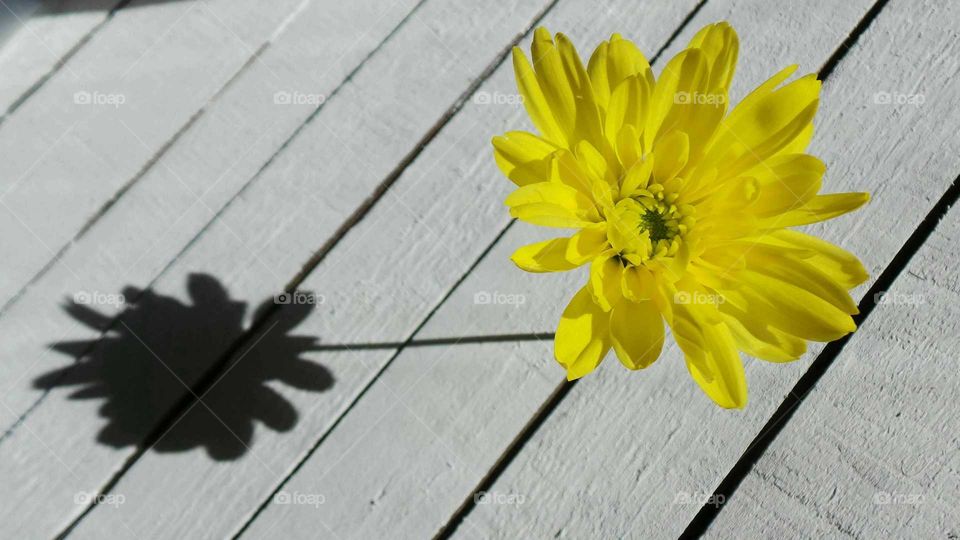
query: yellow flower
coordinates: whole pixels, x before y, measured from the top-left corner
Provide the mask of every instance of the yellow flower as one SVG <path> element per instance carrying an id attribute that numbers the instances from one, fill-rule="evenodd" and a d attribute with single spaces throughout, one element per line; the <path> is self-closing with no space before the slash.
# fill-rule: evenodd
<path id="1" fill-rule="evenodd" d="M 522 247 L 511 258 L 520 268 L 532 272 L 566 271 L 590 263 L 589 282 L 575 294 L 563 313 L 555 337 L 555 354 L 571 381 L 594 371 L 612 347 L 625 367 L 634 371 L 651 365 L 661 354 L 666 323 L 684 354 L 689 372 L 707 395 L 724 408 L 743 408 L 748 397 L 739 351 L 773 362 L 794 361 L 806 351 L 806 341 L 832 341 L 856 329 L 851 316 L 859 311 L 847 291 L 868 278 L 857 257 L 823 240 L 787 228 L 836 218 L 865 204 L 867 193 L 818 194 L 826 166 L 805 152 L 812 135 L 821 84 L 812 73 L 784 84 L 797 67 L 788 67 L 760 85 L 727 114 L 728 91 L 737 59 L 739 38 L 726 22 L 705 26 L 655 79 L 647 60 L 633 43 L 615 34 L 595 50 L 585 69 L 568 37 L 538 28 L 532 45 L 533 66 L 517 47 L 513 59 L 518 87 L 538 135 L 516 130 L 494 138 L 495 158 L 505 175 L 519 187 L 505 200 L 513 217 L 537 225 L 577 230 L 574 234 Z"/>

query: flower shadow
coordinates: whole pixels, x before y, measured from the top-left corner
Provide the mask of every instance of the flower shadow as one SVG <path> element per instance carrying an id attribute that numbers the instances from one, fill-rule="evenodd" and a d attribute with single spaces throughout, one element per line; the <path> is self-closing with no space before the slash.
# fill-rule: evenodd
<path id="1" fill-rule="evenodd" d="M 247 331 L 243 323 L 248 304 L 231 298 L 222 284 L 209 275 L 193 274 L 186 280 L 190 303 L 135 287 L 125 287 L 126 308 L 115 321 L 86 305 L 69 303 L 64 308 L 71 317 L 91 329 L 106 329 L 100 337 L 90 340 L 58 342 L 52 348 L 77 360 L 72 365 L 43 374 L 32 382 L 38 388 L 76 387 L 70 400 L 103 400 L 98 414 L 107 421 L 97 435 L 98 442 L 117 448 L 142 445 L 168 416 L 173 425 L 156 434 L 152 449 L 158 452 L 181 452 L 203 447 L 214 460 L 230 460 L 242 457 L 253 443 L 254 425 L 257 421 L 278 432 L 290 431 L 298 422 L 298 414 L 290 402 L 274 389 L 278 383 L 313 392 L 325 391 L 333 385 L 333 375 L 324 367 L 301 357 L 307 352 L 318 350 L 318 338 L 291 333 L 308 315 L 313 306 L 305 304 L 283 305 L 251 343 L 230 355 L 230 363 L 223 365 L 223 353 Z M 252 320 L 257 320 L 274 306 L 272 297 L 260 304 Z M 190 403 L 187 412 L 170 417 L 179 403 Z"/>

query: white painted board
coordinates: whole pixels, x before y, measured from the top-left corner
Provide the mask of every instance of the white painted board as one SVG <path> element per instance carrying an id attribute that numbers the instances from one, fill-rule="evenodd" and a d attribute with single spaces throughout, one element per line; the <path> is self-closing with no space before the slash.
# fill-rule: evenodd
<path id="1" fill-rule="evenodd" d="M 0 118 L 6 115 L 28 97 L 66 62 L 110 17 L 111 9 L 119 4 L 121 0 L 97 0 L 82 2 L 43 2 L 39 0 L 28 0 L 16 2 L 5 2 L 0 12 L 4 25 L 0 32 L 3 41 L 0 50 L 0 73 L 5 74 L 0 81 Z"/>
<path id="2" fill-rule="evenodd" d="M 0 125 L 0 228 L 8 232 L 0 248 L 0 306 L 6 306 L 88 224 L 96 219 L 140 174 L 182 131 L 286 21 L 305 0 L 281 0 L 265 11 L 257 1 L 216 0 L 205 2 L 140 2 L 117 12 L 33 94 Z"/>
<path id="3" fill-rule="evenodd" d="M 239 193 L 218 219 L 169 266 L 154 288 L 155 293 L 187 301 L 183 288 L 192 273 L 204 272 L 215 277 L 233 298 L 249 301 L 248 315 L 261 300 L 270 300 L 356 208 L 460 97 L 465 88 L 496 59 L 516 34 L 523 32 L 546 3 L 529 1 L 518 4 L 513 12 L 500 12 L 492 19 L 481 6 L 473 4 L 430 3 L 356 73 L 345 86 L 247 188 Z M 43 527 L 60 525 L 80 511 L 73 506 L 73 493 L 99 489 L 131 454 L 129 446 L 115 450 L 94 441 L 104 421 L 96 415 L 97 402 L 69 400 L 71 389 L 58 387 L 0 447 L 0 453 L 9 457 L 9 470 L 0 462 L 5 477 L 35 479 L 51 491 L 33 495 L 44 500 L 45 520 L 11 520 L 7 523 Z M 50 454 L 40 455 L 34 434 L 52 448 L 73 448 L 82 455 L 82 474 L 75 477 L 64 470 L 49 469 Z M 232 337 L 214 334 L 202 340 L 207 362 L 225 351 Z M 370 160 L 344 160 L 344 144 L 363 150 Z M 305 228 L 289 221 L 294 218 L 316 222 L 319 210 L 321 225 Z M 67 470 L 75 470 L 79 464 L 70 454 L 61 456 Z M 37 375 L 49 370 L 49 366 L 29 366 Z M 185 501 L 184 510 L 198 510 L 198 505 Z M 216 524 L 229 530 L 235 523 L 221 521 Z M 266 252 L 268 248 L 284 255 L 283 259 Z M 459 28 L 448 26 L 451 18 L 459 21 Z M 349 373 L 335 373 L 334 377 L 349 379 Z M 338 134 L 328 126 L 343 127 Z M 182 501 L 182 492 L 173 496 Z M 149 422 L 142 429 L 149 432 Z"/>
<path id="4" fill-rule="evenodd" d="M 525 506 L 478 505 L 458 531 L 464 538 L 476 534 L 510 538 L 519 534 L 583 536 L 677 537 L 701 507 L 698 495 L 711 493 L 788 392 L 819 347 L 793 365 L 774 365 L 750 360 L 746 362 L 752 400 L 744 411 L 734 412 L 717 409 L 689 382 L 676 347 L 670 347 L 654 367 L 639 376 L 625 372 L 613 361 L 576 386 L 497 481 L 493 492 L 523 494 L 528 502 Z M 960 170 L 957 139 L 951 135 L 959 121 L 950 92 L 951 70 L 938 68 L 957 46 L 949 21 L 956 19 L 955 8 L 940 2 L 914 3 L 893 1 L 884 9 L 825 85 L 813 151 L 828 163 L 827 187 L 832 191 L 868 189 L 874 195 L 871 204 L 860 212 L 817 229 L 819 234 L 859 254 L 874 277 L 882 270 Z M 877 92 L 926 94 L 925 106 L 885 104 L 874 101 Z M 918 51 L 904 56 L 903 50 Z"/>
<path id="5" fill-rule="evenodd" d="M 917 253 L 809 395 L 747 475 L 707 531 L 707 538 L 810 536 L 843 536 L 867 538 L 954 538 L 960 535 L 960 513 L 955 502 L 960 498 L 960 422 L 957 418 L 956 395 L 960 382 L 956 367 L 960 338 L 955 326 L 960 317 L 960 286 L 956 271 L 960 242 L 960 211 L 954 206 Z"/>

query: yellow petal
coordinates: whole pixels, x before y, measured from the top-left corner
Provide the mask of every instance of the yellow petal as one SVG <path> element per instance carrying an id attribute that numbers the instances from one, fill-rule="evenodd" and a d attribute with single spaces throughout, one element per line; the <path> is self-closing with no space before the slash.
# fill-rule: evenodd
<path id="1" fill-rule="evenodd" d="M 602 129 L 599 109 L 594 94 L 589 77 L 572 42 L 563 33 L 558 33 L 556 41 L 566 75 L 574 96 L 574 105 L 576 110 L 573 137 L 568 137 L 571 143 L 582 140 L 593 141 L 597 146 L 601 143 Z M 606 147 L 600 149 L 607 151 Z"/>
<path id="2" fill-rule="evenodd" d="M 566 248 L 565 258 L 573 264 L 580 265 L 598 256 L 604 251 L 610 248 L 607 241 L 606 224 L 599 225 L 585 228 L 572 236 Z"/>
<path id="3" fill-rule="evenodd" d="M 687 132 L 693 140 L 702 141 L 713 131 L 715 125 L 708 125 L 703 116 L 703 110 L 698 104 L 699 96 L 706 96 L 709 90 L 706 86 L 709 78 L 704 54 L 698 49 L 687 49 L 675 56 L 665 67 L 655 85 L 651 100 L 647 122 L 644 132 L 644 148 L 653 148 L 655 140 L 675 130 Z M 712 120 L 718 121 L 722 113 L 720 109 L 720 114 Z"/>
<path id="4" fill-rule="evenodd" d="M 741 408 L 746 405 L 747 397 L 746 383 L 742 363 L 729 330 L 720 317 L 714 305 L 706 303 L 674 301 L 671 329 L 679 346 L 684 353 L 687 366 L 692 377 L 709 397 L 720 406 L 726 408 Z M 682 291 L 692 296 L 709 294 L 701 289 L 689 289 Z"/>
<path id="5" fill-rule="evenodd" d="M 592 178 L 589 172 L 580 162 L 573 153 L 565 149 L 561 149 L 554 154 L 551 166 L 551 180 L 571 187 L 588 197 L 593 197 L 594 185 L 596 179 Z"/>
<path id="6" fill-rule="evenodd" d="M 510 209 L 512 217 L 534 224 L 552 227 L 569 227 L 578 228 L 587 226 L 599 220 L 599 215 L 592 201 L 576 190 L 566 185 L 553 182 L 542 182 L 524 186 L 517 189 L 505 199 L 505 203 Z"/>
<path id="7" fill-rule="evenodd" d="M 519 247 L 510 258 L 520 268 L 529 272 L 557 272 L 569 270 L 580 266 L 566 259 L 567 248 L 570 242 L 570 238 L 558 238 Z"/>
<path id="8" fill-rule="evenodd" d="M 591 265 L 589 287 L 593 295 L 594 301 L 600 306 L 603 311 L 609 311 L 622 300 L 622 286 L 621 286 L 623 267 L 619 259 L 612 250 L 594 260 Z"/>
<path id="9" fill-rule="evenodd" d="M 546 28 L 538 28 L 534 34 L 532 50 L 534 60 L 533 71 L 545 104 L 561 134 L 546 138 L 566 148 L 572 148 L 581 140 L 589 140 L 599 144 L 602 138 L 600 119 L 600 111 L 596 102 L 589 77 L 578 56 L 571 42 L 563 34 L 557 34 L 555 42 Z M 605 144 L 601 151 L 607 152 L 608 148 Z"/>
<path id="10" fill-rule="evenodd" d="M 588 71 L 598 104 L 601 108 L 606 109 L 611 93 L 622 81 L 631 76 L 638 75 L 646 81 L 648 87 L 652 88 L 654 81 L 652 71 L 648 62 L 642 53 L 633 43 L 614 33 L 609 42 L 602 42 L 597 48 L 588 63 Z"/>
<path id="11" fill-rule="evenodd" d="M 631 126 L 636 131 L 639 140 L 639 133 L 644 129 L 643 122 L 646 117 L 650 91 L 645 80 L 637 76 L 633 76 L 624 80 L 613 90 L 606 113 L 604 130 L 607 140 L 615 144 L 622 129 L 627 126 Z"/>
<path id="12" fill-rule="evenodd" d="M 724 319 L 738 348 L 756 358 L 773 362 L 789 362 L 797 359 L 806 352 L 806 341 L 790 335 L 764 324 L 749 316 L 743 311 L 728 303 L 724 303 L 719 305 L 719 309 L 724 315 Z"/>
<path id="13" fill-rule="evenodd" d="M 771 77 L 766 81 L 752 91 L 739 103 L 737 108 L 745 110 L 750 109 L 768 96 L 778 87 L 792 75 L 796 72 L 799 66 L 794 64 L 786 67 Z"/>
<path id="14" fill-rule="evenodd" d="M 726 92 L 729 87 L 735 72 L 739 48 L 738 36 L 732 27 L 725 21 L 704 26 L 690 41 L 688 48 L 697 48 L 704 52 L 710 75 L 708 87 L 716 91 Z"/>
<path id="15" fill-rule="evenodd" d="M 609 42 L 602 42 L 594 51 L 588 62 L 587 70 L 590 77 L 594 94 L 599 106 L 605 110 L 608 104 L 612 89 L 610 84 L 607 66 L 609 55 Z"/>
<path id="16" fill-rule="evenodd" d="M 773 228 L 788 227 L 811 224 L 835 218 L 855 210 L 869 201 L 869 193 L 840 193 L 838 194 L 818 195 L 799 208 L 767 219 L 767 224 Z"/>
<path id="17" fill-rule="evenodd" d="M 791 257 L 782 250 L 763 244 L 755 244 L 754 248 L 745 252 L 746 268 L 750 270 L 799 287 L 811 293 L 828 302 L 838 309 L 849 314 L 855 314 L 859 312 L 856 304 L 848 293 L 846 288 L 816 267 L 808 262 Z"/>
<path id="18" fill-rule="evenodd" d="M 644 267 L 631 266 L 623 270 L 621 286 L 623 296 L 627 299 L 633 302 L 642 302 L 654 299 L 656 283 L 655 279 L 650 271 Z"/>
<path id="19" fill-rule="evenodd" d="M 587 172 L 587 176 L 591 182 L 591 192 L 594 200 L 601 208 L 612 208 L 615 201 L 618 197 L 618 180 L 619 176 L 615 170 L 595 147 L 586 141 L 581 141 L 576 148 L 576 156 L 583 170 Z"/>
<path id="20" fill-rule="evenodd" d="M 837 339 L 855 330 L 856 326 L 849 314 L 816 295 L 793 284 L 746 269 L 738 273 L 736 286 L 721 291 L 725 300 L 746 313 L 758 323 L 768 324 L 789 334 L 809 340 L 827 342 Z"/>
<path id="21" fill-rule="evenodd" d="M 870 277 L 863 265 L 857 257 L 845 250 L 821 239 L 800 232 L 783 229 L 766 236 L 764 240 L 784 247 L 811 252 L 812 255 L 806 259 L 811 264 L 823 271 L 836 281 L 846 288 L 850 289 L 866 281 Z"/>
<path id="22" fill-rule="evenodd" d="M 653 178 L 661 184 L 675 177 L 686 166 L 689 155 L 689 139 L 685 132 L 679 131 L 674 131 L 659 141 L 653 151 L 654 157 Z"/>
<path id="23" fill-rule="evenodd" d="M 594 303 L 591 293 L 584 287 L 577 292 L 564 311 L 558 326 L 555 338 L 555 356 L 559 363 L 566 368 L 568 381 L 577 379 L 593 371 L 603 359 L 610 349 L 609 324 L 609 316 Z"/>
<path id="24" fill-rule="evenodd" d="M 513 47 L 513 63 L 518 90 L 522 97 L 524 105 L 533 124 L 546 139 L 553 144 L 562 147 L 567 146 L 567 139 L 557 120 L 554 116 L 542 90 L 536 73 L 521 49 Z"/>
<path id="25" fill-rule="evenodd" d="M 636 370 L 648 367 L 660 356 L 664 339 L 664 329 L 662 316 L 652 301 L 635 302 L 629 301 L 622 301 L 612 309 L 610 323 L 612 344 L 621 363 L 629 369 Z"/>
<path id="26" fill-rule="evenodd" d="M 708 378 L 698 369 L 697 364 L 693 362 L 687 356 L 687 366 L 692 377 L 708 397 L 721 407 L 729 409 L 735 408 L 740 409 L 744 408 L 747 402 L 747 386 L 742 362 L 730 332 L 726 325 L 721 324 L 707 326 L 704 331 L 705 341 L 710 345 L 708 361 L 714 374 L 713 378 Z"/>
<path id="27" fill-rule="evenodd" d="M 678 292 L 674 283 L 660 273 L 655 272 L 651 272 L 654 286 L 650 287 L 653 301 L 669 326 L 673 325 L 673 311 L 675 295 Z"/>
<path id="28" fill-rule="evenodd" d="M 493 141 L 495 159 L 502 172 L 512 181 L 519 186 L 537 182 L 547 181 L 550 176 L 551 155 L 558 148 L 551 143 L 530 133 L 519 131 L 512 131 L 501 136 L 493 137 Z"/>
<path id="29" fill-rule="evenodd" d="M 801 207 L 814 197 L 819 190 L 826 167 L 818 158 L 805 154 L 789 154 L 772 157 L 744 174 L 752 177 L 757 181 L 758 196 L 748 209 L 754 215 L 765 217 L 783 213 Z"/>
<path id="30" fill-rule="evenodd" d="M 754 100 L 745 100 L 731 111 L 730 115 L 721 122 L 720 127 L 707 149 L 702 167 L 710 167 L 722 163 L 722 175 L 719 180 L 738 175 L 779 152 L 805 133 L 817 110 L 820 83 L 812 73 Z"/>
<path id="31" fill-rule="evenodd" d="M 804 153 L 809 146 L 814 134 L 815 126 L 811 121 L 800 133 L 794 140 L 788 143 L 779 150 L 776 155 L 785 154 L 795 154 Z"/>
<path id="32" fill-rule="evenodd" d="M 552 114 L 563 133 L 568 145 L 573 143 L 572 137 L 576 120 L 576 106 L 574 92 L 567 77 L 560 54 L 549 32 L 541 26 L 535 32 L 532 46 L 533 64 L 537 80 Z"/>
<path id="33" fill-rule="evenodd" d="M 635 127 L 631 125 L 626 125 L 620 131 L 616 140 L 616 150 L 618 159 L 625 170 L 627 170 L 642 159 L 644 154 L 640 136 Z"/>
<path id="34" fill-rule="evenodd" d="M 628 196 L 633 194 L 636 190 L 646 188 L 653 172 L 655 156 L 651 153 L 643 161 L 634 164 L 627 172 L 624 176 L 620 191 L 623 196 Z"/>

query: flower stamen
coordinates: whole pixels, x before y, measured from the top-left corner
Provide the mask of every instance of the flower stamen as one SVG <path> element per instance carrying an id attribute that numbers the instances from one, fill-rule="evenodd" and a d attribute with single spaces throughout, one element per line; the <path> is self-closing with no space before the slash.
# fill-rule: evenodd
<path id="1" fill-rule="evenodd" d="M 613 210 L 606 218 L 611 225 L 608 231 L 608 239 L 623 261 L 627 261 L 633 265 L 639 265 L 661 258 L 675 255 L 679 249 L 683 238 L 695 221 L 693 217 L 694 210 L 692 206 L 676 204 L 678 196 L 660 183 L 654 183 L 638 189 L 618 201 Z"/>

